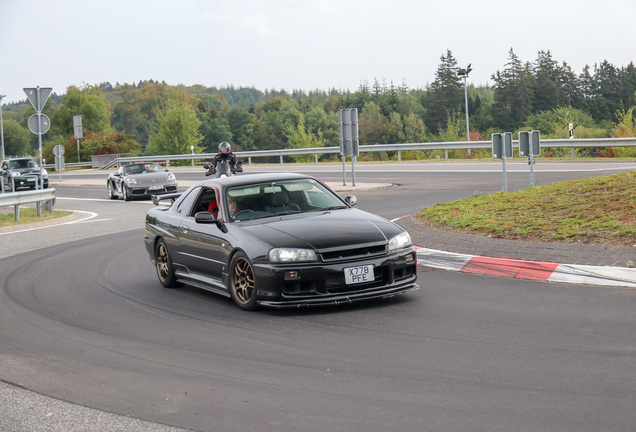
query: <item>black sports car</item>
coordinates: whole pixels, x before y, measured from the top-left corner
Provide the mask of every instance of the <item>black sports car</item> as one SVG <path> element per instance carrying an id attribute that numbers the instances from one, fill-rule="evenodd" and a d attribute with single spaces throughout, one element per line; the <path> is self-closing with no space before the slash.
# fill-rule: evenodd
<path id="1" fill-rule="evenodd" d="M 152 197 L 156 205 L 163 199 L 173 199 L 173 205 L 153 207 L 146 215 L 144 242 L 161 284 L 166 287 L 175 287 L 185 283 L 231 297 L 241 309 L 252 310 L 259 306 L 281 307 L 340 304 L 366 299 L 389 297 L 419 288 L 416 282 L 416 255 L 409 234 L 397 225 L 381 217 L 354 208 L 355 196 L 348 196 L 344 200 L 318 179 L 300 174 L 258 174 L 207 180 L 195 184 L 183 193 L 168 194 Z"/>
<path id="2" fill-rule="evenodd" d="M 177 191 L 177 182 L 173 173 L 165 169 L 156 163 L 139 163 L 122 166 L 114 173 L 109 174 L 107 181 L 107 193 L 111 199 L 116 199 L 120 196 L 126 201 L 136 197 L 143 197 L 150 198 L 152 194 L 168 193 Z"/>

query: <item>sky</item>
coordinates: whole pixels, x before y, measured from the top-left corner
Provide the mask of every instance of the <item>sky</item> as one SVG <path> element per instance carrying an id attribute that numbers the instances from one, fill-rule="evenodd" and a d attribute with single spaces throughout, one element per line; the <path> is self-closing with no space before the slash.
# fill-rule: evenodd
<path id="1" fill-rule="evenodd" d="M 81 87 L 105 82 L 129 84 L 151 79 L 173 85 L 187 85 L 253 87 L 260 90 L 357 90 L 362 83 L 407 84 L 409 88 L 423 88 L 433 82 L 442 57 L 449 49 L 460 67 L 473 66 L 467 83 L 477 85 L 492 84 L 492 75 L 504 69 L 512 49 L 522 62 L 535 62 L 540 51 L 550 51 L 554 60 L 567 63 L 578 75 L 587 64 L 591 67 L 606 60 L 619 68 L 636 61 L 636 0 L 545 0 L 523 1 L 497 0 L 408 0 L 32 0 L 0 0 L 0 95 L 6 95 L 3 104 L 27 100 L 23 88 L 52 87 L 54 93 L 64 94 L 69 86 Z"/>

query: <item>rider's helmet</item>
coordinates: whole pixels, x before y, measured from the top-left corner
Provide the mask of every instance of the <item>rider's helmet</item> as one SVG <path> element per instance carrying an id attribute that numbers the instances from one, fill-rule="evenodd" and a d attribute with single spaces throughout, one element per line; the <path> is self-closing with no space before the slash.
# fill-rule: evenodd
<path id="1" fill-rule="evenodd" d="M 230 150 L 230 145 L 229 143 L 224 141 L 219 144 L 219 152 L 224 153 L 228 153 Z"/>

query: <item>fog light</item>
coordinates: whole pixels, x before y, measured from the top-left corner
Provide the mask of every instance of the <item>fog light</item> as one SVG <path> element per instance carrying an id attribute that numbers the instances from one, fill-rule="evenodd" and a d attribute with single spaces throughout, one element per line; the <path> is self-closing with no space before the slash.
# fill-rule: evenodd
<path id="1" fill-rule="evenodd" d="M 284 279 L 287 280 L 295 280 L 299 278 L 299 276 L 298 271 L 286 271 L 284 274 Z"/>
<path id="2" fill-rule="evenodd" d="M 415 254 L 410 254 L 405 257 L 406 259 L 406 263 L 409 264 L 413 264 L 411 263 L 415 262 Z"/>

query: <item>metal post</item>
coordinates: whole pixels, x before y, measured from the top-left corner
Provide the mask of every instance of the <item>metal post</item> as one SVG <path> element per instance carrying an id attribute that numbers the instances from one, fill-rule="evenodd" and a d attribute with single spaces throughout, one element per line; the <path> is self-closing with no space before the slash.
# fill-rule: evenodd
<path id="1" fill-rule="evenodd" d="M 469 117 L 468 107 L 467 86 L 467 80 L 468 74 L 466 74 L 465 76 L 464 74 L 465 94 L 466 120 L 467 138 L 467 142 L 471 142 L 470 138 Z M 472 154 L 470 149 L 471 148 L 467 149 L 468 155 Z"/>
<path id="2" fill-rule="evenodd" d="M 342 156 L 342 163 L 343 181 L 343 186 L 346 186 L 346 167 L 345 163 L 346 157 L 343 153 Z"/>
<path id="3" fill-rule="evenodd" d="M 4 146 L 3 124 L 2 115 L 2 99 L 7 95 L 0 95 L 0 138 L 1 150 L 0 161 L 3 161 L 5 159 Z M 3 179 L 0 183 L 0 190 L 3 194 L 4 192 L 4 181 Z"/>
<path id="4" fill-rule="evenodd" d="M 36 190 L 43 189 L 43 176 L 42 171 L 43 167 L 42 156 L 42 125 L 41 110 L 38 113 L 38 133 L 39 155 L 39 162 L 40 172 L 39 176 L 41 181 L 39 183 L 36 178 Z M 40 88 L 41 87 L 37 86 L 37 106 L 40 107 L 41 105 L 40 92 Z M 37 212 L 37 216 L 41 216 L 41 203 L 37 201 L 36 206 Z"/>
<path id="5" fill-rule="evenodd" d="M 5 95 L 0 95 L 0 133 L 1 153 L 1 157 L 0 161 L 5 159 L 4 144 L 3 125 L 2 114 L 2 99 L 7 96 Z"/>
<path id="6" fill-rule="evenodd" d="M 506 159 L 505 155 L 502 159 L 503 175 L 503 192 L 507 192 L 507 183 L 506 164 Z"/>
<path id="7" fill-rule="evenodd" d="M 356 187 L 355 176 L 355 164 L 356 156 L 351 155 L 352 171 L 352 186 Z"/>
<path id="8" fill-rule="evenodd" d="M 530 167 L 531 183 L 531 187 L 534 187 L 535 185 L 533 168 L 534 164 L 534 156 L 531 149 L 529 156 L 529 159 L 528 159 Z"/>

